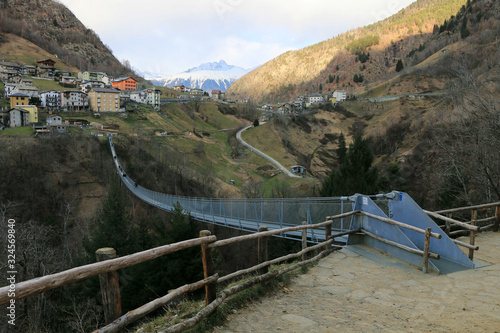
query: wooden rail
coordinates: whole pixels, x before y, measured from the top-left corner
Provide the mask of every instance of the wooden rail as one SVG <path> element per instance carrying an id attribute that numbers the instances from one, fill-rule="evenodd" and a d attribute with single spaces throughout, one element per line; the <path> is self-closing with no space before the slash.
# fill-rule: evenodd
<path id="1" fill-rule="evenodd" d="M 16 284 L 16 290 L 15 297 L 8 297 L 9 286 L 0 288 L 0 305 L 6 304 L 12 299 L 17 300 L 41 293 L 64 285 L 82 280 L 94 276 L 111 272 L 123 268 L 131 266 L 159 257 L 163 255 L 206 243 L 215 241 L 216 237 L 212 236 L 207 238 L 194 239 L 167 245 L 144 251 L 118 258 L 78 267 L 58 273 L 44 276 Z"/>
<path id="2" fill-rule="evenodd" d="M 232 278 L 257 271 L 263 273 L 263 268 L 266 273 L 257 278 L 251 280 L 256 283 L 283 273 L 279 272 L 266 272 L 270 265 L 290 259 L 304 256 L 308 253 L 323 248 L 328 248 L 321 253 L 329 253 L 334 240 L 331 236 L 331 227 L 334 219 L 346 217 L 358 213 L 355 211 L 332 217 L 327 221 L 318 224 L 297 226 L 269 231 L 263 228 L 258 233 L 244 236 L 234 237 L 226 240 L 220 241 L 208 232 L 202 232 L 199 238 L 171 244 L 113 259 L 109 259 L 116 255 L 113 249 L 108 248 L 99 250 L 98 258 L 103 261 L 78 267 L 61 272 L 22 282 L 16 284 L 16 295 L 12 298 L 8 296 L 9 286 L 0 288 L 0 305 L 8 303 L 12 299 L 18 300 L 31 296 L 71 283 L 99 275 L 105 283 L 101 284 L 103 289 L 110 285 L 107 281 L 117 270 L 138 264 L 174 252 L 186 249 L 195 246 L 201 246 L 205 279 L 179 288 L 120 317 L 121 310 L 117 311 L 112 309 L 121 309 L 121 304 L 112 304 L 115 298 L 120 303 L 119 290 L 117 297 L 109 297 L 116 291 L 102 290 L 108 309 L 106 319 L 110 324 L 94 332 L 118 332 L 126 326 L 183 294 L 204 287 L 206 288 L 206 297 L 207 307 L 201 312 L 210 313 L 210 309 L 221 301 L 215 292 L 217 284 Z M 260 263 L 252 268 L 234 273 L 220 280 L 218 275 L 213 273 L 213 265 L 210 252 L 214 248 L 251 239 L 259 239 Z M 267 257 L 267 246 L 266 241 L 269 235 L 325 227 L 327 241 L 323 243 L 304 249 L 296 254 L 289 255 L 269 261 Z M 304 260 L 295 266 L 306 265 L 311 260 Z M 118 280 L 113 278 L 113 289 L 120 290 L 114 287 Z M 231 290 L 227 296 L 242 287 L 238 287 Z M 115 318 L 109 317 L 114 314 Z"/>
<path id="3" fill-rule="evenodd" d="M 394 246 L 409 252 L 412 253 L 422 256 L 424 256 L 424 251 L 412 248 L 386 239 L 376 235 L 363 229 L 362 228 L 361 232 L 366 235 L 384 243 Z M 427 255 L 431 258 L 436 259 L 440 259 L 440 258 L 439 254 L 430 253 Z"/>
<path id="4" fill-rule="evenodd" d="M 426 230 L 407 224 L 387 218 L 382 217 L 377 215 L 362 211 L 360 213 L 363 215 L 371 217 L 381 221 L 401 227 L 414 231 L 419 233 L 424 234 L 426 233 Z M 431 237 L 438 239 L 442 239 L 442 235 L 437 233 L 430 233 Z"/>
<path id="5" fill-rule="evenodd" d="M 442 214 L 453 213 L 466 211 L 477 210 L 487 209 L 491 208 L 500 207 L 500 202 L 495 202 L 497 203 L 492 203 L 479 205 L 464 207 L 436 211 L 433 213 Z"/>
<path id="6" fill-rule="evenodd" d="M 500 202 L 493 203 L 473 206 L 456 208 L 432 212 L 424 210 L 425 213 L 434 218 L 445 222 L 444 231 L 449 236 L 469 235 L 469 244 L 453 239 L 453 242 L 457 245 L 467 248 L 469 251 L 469 259 L 473 261 L 474 255 L 474 251 L 478 251 L 479 247 L 475 245 L 475 239 L 476 233 L 492 228 L 495 233 L 499 230 L 500 220 Z M 471 220 L 468 222 L 463 222 L 452 218 L 452 214 L 457 213 L 466 212 L 470 210 Z M 478 211 L 491 209 L 495 207 L 495 216 L 478 219 Z M 451 225 L 461 228 L 461 230 L 451 231 Z M 485 226 L 481 224 L 490 222 L 494 223 Z M 446 216 L 441 215 L 446 213 Z"/>
<path id="7" fill-rule="evenodd" d="M 423 211 L 428 215 L 437 219 L 439 219 L 446 222 L 450 222 L 450 223 L 464 228 L 469 230 L 480 231 L 480 227 L 471 225 L 465 222 L 463 222 L 441 215 L 437 213 L 425 210 Z"/>

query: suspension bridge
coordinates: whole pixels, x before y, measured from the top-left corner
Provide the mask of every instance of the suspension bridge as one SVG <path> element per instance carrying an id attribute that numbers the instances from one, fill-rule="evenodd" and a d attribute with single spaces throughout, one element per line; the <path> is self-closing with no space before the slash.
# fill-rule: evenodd
<path id="1" fill-rule="evenodd" d="M 109 141 L 115 166 L 122 181 L 134 195 L 153 206 L 166 211 L 171 211 L 178 202 L 195 220 L 250 232 L 257 232 L 262 225 L 271 230 L 316 223 L 329 219 L 333 220 L 331 231 L 334 235 L 351 232 L 349 236 L 344 235 L 335 240 L 343 242 L 353 250 L 367 256 L 371 255 L 367 248 L 374 248 L 416 265 L 422 262 L 422 256 L 429 256 L 430 269 L 440 273 L 447 273 L 476 267 L 473 261 L 473 252 L 479 249 L 474 244 L 474 233 L 481 231 L 478 226 L 457 221 L 432 212 L 424 212 L 406 193 L 395 191 L 386 194 L 370 195 L 358 194 L 348 197 L 310 198 L 283 198 L 269 199 L 259 198 L 243 199 L 203 198 L 176 196 L 150 190 L 139 185 L 127 175 L 120 163 L 113 144 L 113 139 L 109 135 Z M 455 241 L 449 237 L 449 230 L 444 231 L 428 215 L 467 228 L 472 236 L 470 244 Z M 306 231 L 307 240 L 312 243 L 321 243 L 330 237 L 325 230 L 311 228 Z M 289 231 L 278 236 L 297 240 L 304 236 L 301 231 Z M 469 258 L 458 248 L 457 244 L 468 248 L 470 252 Z M 352 230 L 363 230 L 363 234 L 353 234 Z M 347 217 L 342 217 L 344 213 L 357 212 Z M 439 240 L 430 243 L 430 236 Z M 498 203 L 490 206 L 498 208 Z"/>
<path id="2" fill-rule="evenodd" d="M 139 185 L 126 173 L 115 151 L 112 137 L 110 135 L 109 140 L 114 163 L 119 176 L 127 188 L 136 196 L 145 202 L 162 210 L 171 211 L 177 202 L 195 219 L 202 222 L 224 226 L 230 228 L 251 232 L 255 232 L 262 226 L 266 226 L 271 230 L 300 225 L 304 222 L 311 224 L 324 221 L 326 217 L 346 213 L 352 211 L 354 203 L 350 197 L 310 198 L 278 198 L 274 199 L 256 198 L 238 199 L 189 197 L 172 195 L 150 190 Z M 350 220 L 342 218 L 332 226 L 332 232 L 343 232 L 349 229 Z M 307 236 L 310 242 L 317 243 L 325 239 L 324 233 L 310 229 Z M 296 239 L 301 236 L 301 232 L 290 232 L 279 236 L 286 238 Z M 379 202 L 381 206 L 387 205 L 386 195 L 370 196 Z"/>

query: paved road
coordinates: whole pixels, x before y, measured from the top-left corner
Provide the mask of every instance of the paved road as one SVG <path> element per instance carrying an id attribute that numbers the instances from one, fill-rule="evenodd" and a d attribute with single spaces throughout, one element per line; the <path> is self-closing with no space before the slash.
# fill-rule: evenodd
<path id="1" fill-rule="evenodd" d="M 251 146 L 247 143 L 241 138 L 241 133 L 246 130 L 252 127 L 254 125 L 249 125 L 245 127 L 244 127 L 238 131 L 236 135 L 236 139 L 242 144 L 253 152 L 261 156 L 266 159 L 279 169 L 290 177 L 298 178 L 302 178 L 302 176 L 297 175 L 293 173 L 286 168 L 274 159 L 254 147 Z"/>

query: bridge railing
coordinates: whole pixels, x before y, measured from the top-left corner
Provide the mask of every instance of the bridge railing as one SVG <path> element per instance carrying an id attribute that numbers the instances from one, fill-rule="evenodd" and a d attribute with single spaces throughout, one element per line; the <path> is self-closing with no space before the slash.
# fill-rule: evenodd
<path id="1" fill-rule="evenodd" d="M 332 251 L 335 237 L 360 232 L 355 230 L 332 234 L 331 227 L 336 220 L 350 217 L 359 211 L 353 211 L 331 217 L 327 221 L 316 224 L 307 224 L 274 230 L 268 230 L 263 226 L 259 233 L 219 240 L 207 231 L 201 233 L 199 238 L 166 245 L 121 257 L 111 259 L 73 268 L 62 272 L 44 276 L 15 284 L 14 289 L 11 285 L 0 288 L 0 305 L 6 304 L 94 276 L 100 275 L 104 307 L 106 312 L 105 316 L 111 323 L 95 332 L 116 332 L 133 322 L 184 294 L 205 287 L 206 291 L 206 307 L 194 317 L 167 330 L 169 332 L 180 332 L 191 328 L 215 310 L 228 296 L 245 289 L 255 284 L 271 279 L 319 259 Z M 115 271 L 151 260 L 167 254 L 183 250 L 195 246 L 201 246 L 205 279 L 178 288 L 159 298 L 121 316 L 120 294 L 118 279 Z M 258 265 L 227 275 L 221 278 L 215 272 L 211 257 L 211 249 L 248 240 L 257 239 L 258 243 L 257 255 L 258 259 Z M 321 228 L 325 230 L 324 237 L 326 241 L 316 245 L 308 247 L 307 242 L 303 242 L 302 251 L 271 260 L 267 257 L 267 238 L 272 235 L 293 232 L 300 232 L 305 240 L 307 230 Z M 218 295 L 216 291 L 218 286 L 231 279 L 255 272 L 259 275 L 237 286 L 222 290 Z M 269 266 L 295 258 L 303 258 L 297 264 L 282 270 L 269 270 Z M 107 248 L 96 251 L 96 255 L 102 253 L 114 253 L 112 249 Z M 305 255 L 312 251 L 322 251 L 309 260 Z M 10 292 L 15 289 L 15 296 Z"/>

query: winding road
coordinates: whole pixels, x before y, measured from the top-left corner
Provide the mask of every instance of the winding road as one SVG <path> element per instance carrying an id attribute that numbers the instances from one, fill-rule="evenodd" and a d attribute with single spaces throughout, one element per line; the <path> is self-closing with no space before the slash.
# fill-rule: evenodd
<path id="1" fill-rule="evenodd" d="M 253 152 L 257 154 L 266 159 L 283 172 L 290 177 L 298 178 L 302 178 L 302 176 L 297 175 L 293 173 L 286 168 L 274 159 L 271 157 L 265 154 L 259 150 L 245 142 L 242 138 L 241 135 L 244 131 L 254 126 L 252 125 L 248 125 L 239 130 L 236 134 L 236 139 L 242 144 Z"/>

